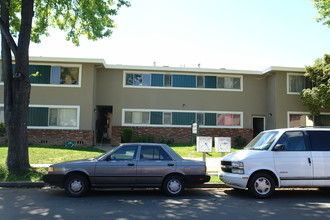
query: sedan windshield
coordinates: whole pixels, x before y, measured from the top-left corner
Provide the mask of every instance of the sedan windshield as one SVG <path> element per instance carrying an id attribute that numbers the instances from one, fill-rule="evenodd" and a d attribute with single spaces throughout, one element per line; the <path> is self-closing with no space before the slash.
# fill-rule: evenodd
<path id="1" fill-rule="evenodd" d="M 271 131 L 267 132 L 264 132 L 260 133 L 247 145 L 245 149 L 250 150 L 268 150 L 274 141 L 278 133 L 277 131 Z"/>

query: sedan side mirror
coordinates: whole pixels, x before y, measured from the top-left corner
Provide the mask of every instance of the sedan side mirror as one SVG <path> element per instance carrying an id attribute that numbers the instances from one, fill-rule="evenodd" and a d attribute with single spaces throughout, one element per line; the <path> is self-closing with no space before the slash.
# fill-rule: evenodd
<path id="1" fill-rule="evenodd" d="M 281 144 L 277 144 L 274 148 L 273 150 L 276 151 L 284 151 L 285 149 L 285 145 Z"/>

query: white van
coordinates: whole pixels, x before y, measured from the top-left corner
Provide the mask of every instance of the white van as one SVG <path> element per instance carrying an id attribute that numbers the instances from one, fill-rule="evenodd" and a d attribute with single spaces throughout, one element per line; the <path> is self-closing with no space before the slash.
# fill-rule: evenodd
<path id="1" fill-rule="evenodd" d="M 277 187 L 330 187 L 330 128 L 291 128 L 289 129 L 280 129 L 264 131 L 254 138 L 244 149 L 230 154 L 222 158 L 221 163 L 221 170 L 218 177 L 227 185 L 237 189 L 243 189 L 247 188 L 252 195 L 258 198 L 269 198 Z"/>

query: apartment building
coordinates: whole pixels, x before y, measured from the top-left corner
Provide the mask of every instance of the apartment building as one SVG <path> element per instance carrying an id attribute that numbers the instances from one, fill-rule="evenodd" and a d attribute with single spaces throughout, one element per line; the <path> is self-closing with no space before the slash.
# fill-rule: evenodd
<path id="1" fill-rule="evenodd" d="M 87 146 L 98 144 L 108 144 L 117 145 L 122 141 L 121 134 L 124 128 L 133 128 L 133 137 L 152 137 L 155 142 L 170 140 L 176 143 L 187 143 L 191 141 L 192 135 L 192 123 L 198 123 L 200 136 L 236 137 L 240 136 L 250 141 L 261 130 L 286 127 L 318 125 L 330 125 L 330 112 L 322 112 L 320 116 L 314 118 L 310 116 L 307 108 L 301 104 L 299 97 L 300 91 L 308 86 L 304 74 L 304 68 L 281 67 L 271 67 L 265 70 L 256 71 L 246 70 L 214 69 L 148 66 L 108 65 L 101 59 L 59 58 L 31 57 L 30 62 L 31 98 L 30 102 L 28 127 L 29 131 L 29 142 L 33 144 L 54 145 L 63 145 L 69 141 L 74 141 L 76 145 Z M 4 121 L 3 106 L 4 94 L 0 92 L 0 122 Z M 0 78 L 0 90 L 4 91 L 2 78 Z"/>

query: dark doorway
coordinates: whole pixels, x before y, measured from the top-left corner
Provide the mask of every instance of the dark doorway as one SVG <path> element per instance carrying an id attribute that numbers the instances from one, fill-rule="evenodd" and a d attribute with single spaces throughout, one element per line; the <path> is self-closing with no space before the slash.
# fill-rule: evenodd
<path id="1" fill-rule="evenodd" d="M 96 109 L 97 113 L 96 124 L 96 143 L 99 144 L 110 144 L 111 139 L 112 127 L 112 115 L 113 107 L 111 106 L 97 106 Z"/>
<path id="2" fill-rule="evenodd" d="M 253 137 L 257 136 L 259 133 L 265 130 L 265 118 L 263 117 L 253 117 Z"/>

